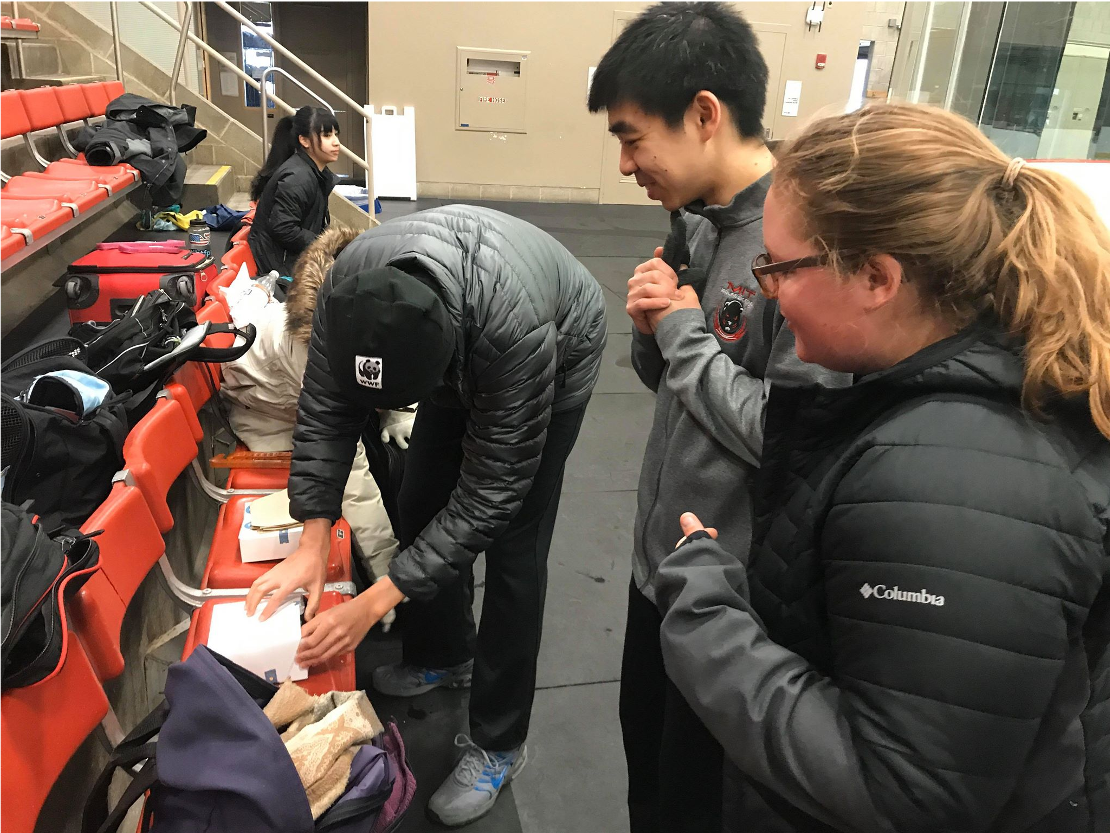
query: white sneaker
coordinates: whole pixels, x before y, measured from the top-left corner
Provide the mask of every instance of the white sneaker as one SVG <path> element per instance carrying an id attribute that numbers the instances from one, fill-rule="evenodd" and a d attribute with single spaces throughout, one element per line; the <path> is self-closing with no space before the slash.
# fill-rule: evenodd
<path id="1" fill-rule="evenodd" d="M 462 827 L 481 818 L 492 810 L 500 790 L 511 782 L 527 762 L 527 747 L 522 745 L 516 749 L 500 753 L 484 750 L 465 735 L 459 734 L 454 743 L 464 750 L 453 771 L 433 795 L 427 806 L 427 813 L 432 820 L 449 827 Z"/>

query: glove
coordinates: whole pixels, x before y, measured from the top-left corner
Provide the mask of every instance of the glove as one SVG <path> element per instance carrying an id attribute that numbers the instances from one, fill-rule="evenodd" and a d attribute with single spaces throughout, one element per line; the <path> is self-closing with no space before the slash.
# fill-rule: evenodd
<path id="1" fill-rule="evenodd" d="M 401 411 L 383 411 L 380 418 L 381 434 L 381 439 L 384 444 L 392 441 L 401 449 L 407 449 L 416 415 L 415 412 Z"/>
<path id="2" fill-rule="evenodd" d="M 690 268 L 685 265 L 690 262 L 691 256 L 687 241 L 685 222 L 679 210 L 671 213 L 671 230 L 664 244 L 662 258 L 674 271 L 678 279 L 678 287 L 689 285 L 693 287 L 699 299 L 703 298 L 708 278 L 707 270 L 700 268 Z"/>

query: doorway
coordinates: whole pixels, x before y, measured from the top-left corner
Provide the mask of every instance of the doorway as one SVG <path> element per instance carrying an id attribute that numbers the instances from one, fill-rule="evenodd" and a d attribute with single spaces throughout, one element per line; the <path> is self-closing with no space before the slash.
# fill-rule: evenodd
<path id="1" fill-rule="evenodd" d="M 365 4 L 334 2 L 312 3 L 302 2 L 272 3 L 275 39 L 359 104 L 367 100 L 368 13 Z M 364 120 L 322 85 L 282 56 L 276 55 L 277 64 L 330 104 L 335 111 L 343 144 L 360 156 L 365 156 Z M 293 107 L 320 106 L 318 102 L 282 76 L 277 76 L 277 95 Z M 349 183 L 365 185 L 366 173 L 343 155 L 331 169 Z"/>

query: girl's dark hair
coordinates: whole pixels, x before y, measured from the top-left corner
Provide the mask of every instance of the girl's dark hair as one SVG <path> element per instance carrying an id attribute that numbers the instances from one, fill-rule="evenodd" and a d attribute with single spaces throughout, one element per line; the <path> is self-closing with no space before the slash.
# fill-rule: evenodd
<path id="1" fill-rule="evenodd" d="M 330 110 L 306 106 L 297 110 L 293 116 L 286 116 L 279 120 L 275 128 L 270 150 L 265 163 L 251 183 L 250 195 L 252 200 L 258 200 L 270 178 L 284 162 L 294 155 L 299 147 L 299 137 L 307 137 L 312 144 L 318 144 L 321 136 L 339 132 L 338 120 Z"/>

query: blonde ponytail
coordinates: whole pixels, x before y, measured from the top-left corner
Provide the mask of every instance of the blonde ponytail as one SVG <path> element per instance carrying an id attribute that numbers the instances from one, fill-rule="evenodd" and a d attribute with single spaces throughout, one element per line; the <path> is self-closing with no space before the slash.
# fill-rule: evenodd
<path id="1" fill-rule="evenodd" d="M 1037 413 L 1056 395 L 1086 395 L 1095 426 L 1110 439 L 1110 233 L 1087 196 L 1066 177 L 1010 160 L 965 119 L 931 106 L 881 103 L 856 112 L 821 119 L 783 149 L 775 173 L 776 186 L 792 191 L 813 241 L 832 255 L 833 266 L 850 272 L 876 253 L 896 257 L 925 302 L 958 328 L 985 314 L 993 314 L 1025 344 L 1024 406 Z"/>

